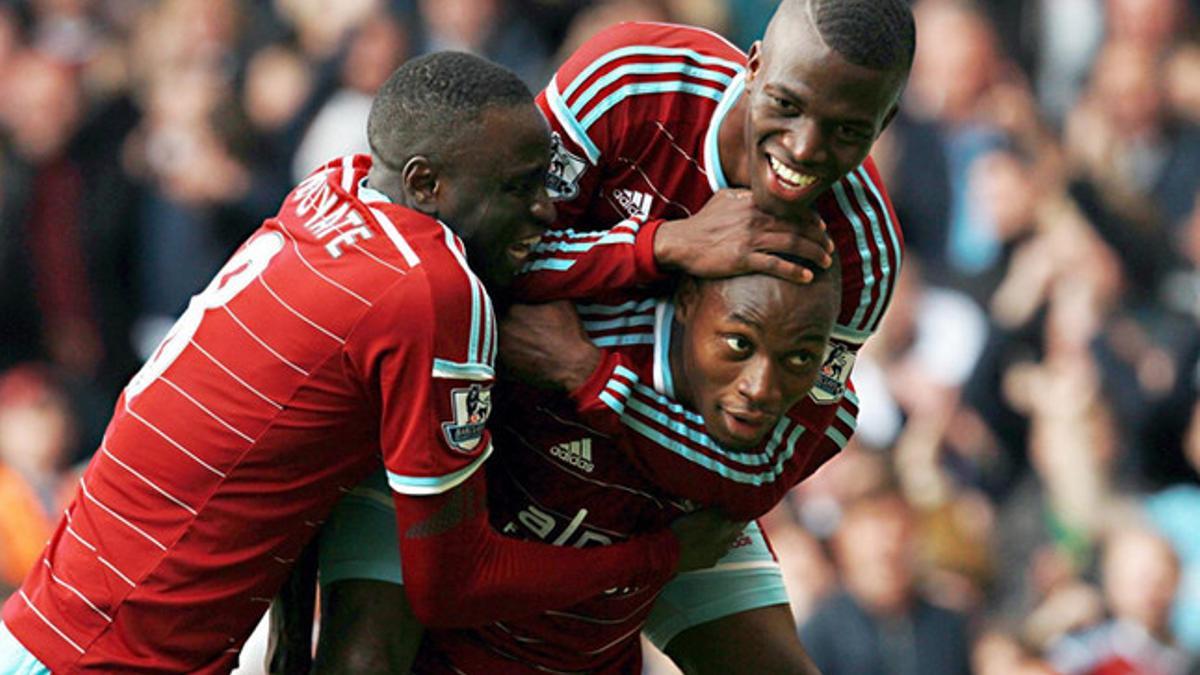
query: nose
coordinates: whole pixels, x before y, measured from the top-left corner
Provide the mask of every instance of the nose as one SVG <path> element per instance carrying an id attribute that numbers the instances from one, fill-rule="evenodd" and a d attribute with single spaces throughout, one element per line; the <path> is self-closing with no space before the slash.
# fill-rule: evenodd
<path id="1" fill-rule="evenodd" d="M 775 365 L 770 359 L 764 356 L 753 358 L 747 362 L 738 383 L 738 391 L 754 409 L 769 412 L 778 412 L 781 406 L 783 396 L 780 376 Z"/>
<path id="2" fill-rule="evenodd" d="M 797 118 L 783 141 L 789 153 L 789 160 L 797 166 L 824 164 L 828 159 L 828 150 L 826 138 L 818 121 L 805 116 Z"/>
<path id="3" fill-rule="evenodd" d="M 530 210 L 536 222 L 544 229 L 553 224 L 556 218 L 556 209 L 546 189 L 542 187 L 538 189 L 538 194 L 531 206 Z"/>

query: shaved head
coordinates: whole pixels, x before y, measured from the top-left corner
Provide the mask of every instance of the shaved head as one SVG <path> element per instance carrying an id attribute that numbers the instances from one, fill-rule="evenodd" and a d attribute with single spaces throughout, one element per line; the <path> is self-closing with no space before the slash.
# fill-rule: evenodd
<path id="1" fill-rule="evenodd" d="M 783 0 L 768 27 L 763 49 L 769 49 L 774 43 L 785 43 L 803 35 L 806 29 L 813 27 L 821 40 L 850 63 L 875 70 L 898 70 L 907 72 L 911 66 L 915 49 L 915 24 L 911 10 L 905 0 Z"/>

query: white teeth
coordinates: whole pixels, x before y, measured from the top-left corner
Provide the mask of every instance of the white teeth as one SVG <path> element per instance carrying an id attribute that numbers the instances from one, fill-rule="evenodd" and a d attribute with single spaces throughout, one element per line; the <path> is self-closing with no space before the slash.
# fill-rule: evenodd
<path id="1" fill-rule="evenodd" d="M 801 188 L 806 187 L 812 184 L 816 181 L 815 177 L 797 172 L 788 167 L 772 156 L 768 154 L 769 164 L 774 172 L 788 187 Z"/>

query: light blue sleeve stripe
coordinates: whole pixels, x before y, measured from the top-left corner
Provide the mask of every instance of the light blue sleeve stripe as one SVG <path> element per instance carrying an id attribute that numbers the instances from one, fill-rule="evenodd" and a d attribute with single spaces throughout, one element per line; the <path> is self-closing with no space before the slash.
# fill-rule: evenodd
<path id="1" fill-rule="evenodd" d="M 562 259 L 551 258 L 538 260 L 527 264 L 521 270 L 522 273 L 527 273 L 544 270 L 559 271 L 568 271 L 577 261 Z"/>
<path id="2" fill-rule="evenodd" d="M 492 453 L 493 445 L 489 444 L 476 459 L 464 468 L 446 475 L 433 477 L 419 477 L 407 476 L 387 471 L 388 483 L 392 490 L 402 494 L 419 496 L 439 494 L 456 487 L 472 475 Z"/>
<path id="3" fill-rule="evenodd" d="M 831 427 L 826 430 L 826 436 L 834 441 L 840 449 L 844 449 L 848 442 L 848 438 L 835 428 Z"/>
<path id="4" fill-rule="evenodd" d="M 624 402 L 615 397 L 606 390 L 599 395 L 599 397 L 606 405 L 619 414 L 623 414 L 625 409 Z"/>
<path id="5" fill-rule="evenodd" d="M 584 238 L 598 238 L 610 232 L 611 228 L 607 230 L 598 230 L 577 232 L 572 228 L 568 228 L 564 230 L 548 230 L 543 233 L 541 237 L 543 241 L 550 239 L 567 238 L 575 239 Z"/>
<path id="6" fill-rule="evenodd" d="M 868 331 L 862 331 L 856 330 L 841 324 L 835 324 L 831 336 L 831 338 L 858 345 L 864 344 L 866 340 L 872 336 L 872 333 Z"/>
<path id="7" fill-rule="evenodd" d="M 632 55 L 668 56 L 684 56 L 704 65 L 716 65 L 739 71 L 743 69 L 742 65 L 728 60 L 702 54 L 690 49 L 671 48 L 649 45 L 635 45 L 614 50 L 597 59 L 581 72 L 562 93 L 563 100 L 570 98 L 574 92 L 588 80 L 590 76 L 605 65 L 615 60 Z"/>
<path id="8" fill-rule="evenodd" d="M 610 379 L 606 386 L 606 390 L 611 390 L 621 395 L 621 399 L 628 399 L 631 394 L 631 390 L 629 386 L 624 383 L 614 379 Z"/>
<path id="9" fill-rule="evenodd" d="M 614 370 L 614 375 L 619 375 L 635 383 L 639 381 L 639 376 L 627 367 L 618 364 Z"/>
<path id="10" fill-rule="evenodd" d="M 461 363 L 440 359 L 434 359 L 432 373 L 434 378 L 467 380 L 476 381 L 489 381 L 495 378 L 493 366 L 483 363 Z"/>
<path id="11" fill-rule="evenodd" d="M 547 90 L 547 101 L 554 116 L 563 127 L 567 134 L 583 151 L 592 165 L 597 165 L 601 153 L 584 128 L 566 106 L 564 100 L 558 93 L 556 77 L 552 77 Z"/>
<path id="12" fill-rule="evenodd" d="M 873 257 L 866 239 L 865 227 L 850 203 L 845 190 L 845 178 L 833 186 L 833 191 L 837 202 L 843 213 L 851 222 L 861 260 L 862 272 L 864 280 L 859 302 L 852 319 L 850 328 L 856 330 L 863 330 L 862 325 L 866 310 L 870 302 L 871 289 L 875 282 L 872 270 L 872 263 Z"/>
<path id="13" fill-rule="evenodd" d="M 592 331 L 609 330 L 617 328 L 639 326 L 650 326 L 654 325 L 655 316 L 649 315 L 633 315 L 615 319 L 591 321 L 584 321 L 583 326 L 585 330 Z"/>
<path id="14" fill-rule="evenodd" d="M 656 74 L 678 73 L 686 76 L 713 81 L 723 85 L 728 85 L 732 78 L 728 75 L 692 64 L 675 62 L 673 63 L 637 63 L 624 65 L 614 69 L 599 79 L 582 94 L 570 107 L 571 112 L 576 115 L 603 89 L 626 75 L 641 74 L 651 75 Z"/>
<path id="15" fill-rule="evenodd" d="M 658 444 L 673 451 L 686 459 L 723 477 L 739 483 L 757 486 L 773 483 L 782 472 L 783 464 L 794 454 L 794 443 L 790 443 L 787 450 L 781 455 L 776 463 L 770 470 L 753 474 L 731 468 L 709 457 L 673 441 L 654 429 L 634 418 L 624 416 L 623 420 L 631 429 Z M 800 434 L 794 433 L 791 441 Z"/>
<path id="16" fill-rule="evenodd" d="M 895 254 L 893 278 L 898 279 L 901 269 L 903 253 L 897 234 L 898 228 L 887 208 L 886 202 L 876 187 L 871 181 L 869 174 L 864 167 L 860 166 L 858 171 L 861 180 L 870 190 L 880 205 L 886 224 L 886 229 Z M 880 315 L 886 307 L 887 299 L 881 294 L 882 303 L 880 307 Z M 873 331 L 878 323 L 868 327 Z M 877 314 L 876 322 L 881 318 Z"/>
<path id="17" fill-rule="evenodd" d="M 857 422 L 857 418 L 847 410 L 839 407 L 837 411 L 837 417 L 850 426 L 851 429 L 856 428 Z"/>
<path id="18" fill-rule="evenodd" d="M 884 241 L 879 212 L 873 208 L 865 193 L 862 183 L 855 173 L 851 172 L 847 178 L 863 211 L 867 214 L 871 227 L 871 231 L 880 255 L 880 276 L 879 295 L 872 313 L 864 328 L 869 330 L 877 324 L 884 307 L 892 276 L 892 267 L 888 247 Z"/>
<path id="19" fill-rule="evenodd" d="M 852 389 L 846 388 L 844 392 L 844 397 L 852 403 L 857 407 L 861 407 L 859 404 L 859 400 L 856 394 Z"/>
<path id="20" fill-rule="evenodd" d="M 721 100 L 723 92 L 719 89 L 688 82 L 640 82 L 624 86 L 617 90 L 592 109 L 580 123 L 583 129 L 588 129 L 610 109 L 625 99 L 632 96 L 673 92 L 682 92 L 705 97 L 717 101 Z"/>
<path id="21" fill-rule="evenodd" d="M 705 424 L 704 418 L 698 414 L 684 407 L 675 401 L 667 398 L 651 388 L 642 384 L 637 384 L 637 391 L 649 400 L 653 401 L 666 408 L 672 412 L 683 416 L 688 420 L 699 427 L 703 427 Z"/>
<path id="22" fill-rule="evenodd" d="M 535 253 L 558 252 L 585 252 L 591 249 L 597 243 L 593 241 L 579 243 L 571 242 L 554 241 L 536 244 L 533 249 Z"/>
<path id="23" fill-rule="evenodd" d="M 582 304 L 576 304 L 576 310 L 581 313 L 607 315 L 613 315 L 633 311 L 642 311 L 652 308 L 655 304 L 655 300 L 647 300 L 642 302 L 631 301 L 618 305 Z"/>
<path id="24" fill-rule="evenodd" d="M 631 334 L 610 336 L 606 336 L 592 339 L 593 344 L 599 347 L 608 347 L 628 345 L 653 344 L 654 338 L 653 333 L 646 333 L 642 334 Z"/>
<path id="25" fill-rule="evenodd" d="M 677 420 L 673 419 L 656 409 L 635 398 L 628 398 L 627 403 L 628 408 L 663 427 L 700 445 L 729 460 L 749 466 L 762 466 L 770 462 L 771 457 L 763 453 L 739 453 L 726 450 L 720 446 L 707 435 Z M 684 449 L 689 452 L 685 445 L 664 436 L 665 445 L 675 450 Z"/>
<path id="26" fill-rule="evenodd" d="M 634 234 L 626 232 L 617 232 L 606 235 L 594 244 L 598 245 L 629 244 L 634 244 L 636 239 Z"/>

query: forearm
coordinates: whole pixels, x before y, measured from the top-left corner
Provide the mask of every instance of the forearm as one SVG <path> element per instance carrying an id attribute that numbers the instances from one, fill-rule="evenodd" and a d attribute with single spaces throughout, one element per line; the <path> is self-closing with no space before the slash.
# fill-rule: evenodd
<path id="1" fill-rule="evenodd" d="M 570 606 L 616 587 L 640 586 L 661 582 L 673 575 L 679 558 L 678 541 L 669 530 L 614 545 L 584 549 L 548 545 L 509 538 L 496 533 L 488 523 L 483 477 L 478 473 L 467 482 L 446 494 L 429 497 L 397 497 L 396 504 L 406 591 L 415 615 L 428 627 L 462 627 L 521 617 L 545 610 Z"/>
<path id="2" fill-rule="evenodd" d="M 515 281 L 515 296 L 522 302 L 547 302 L 556 300 L 588 298 L 603 292 L 637 287 L 661 280 L 664 276 L 655 260 L 654 239 L 662 220 L 652 220 L 645 223 L 629 218 L 608 229 L 594 232 L 577 232 L 573 229 L 557 229 L 546 232 Z"/>

